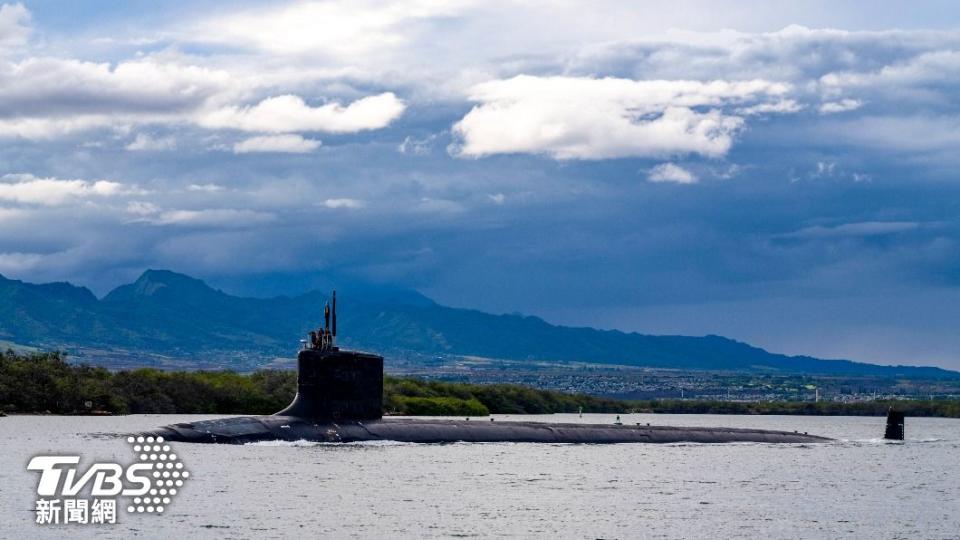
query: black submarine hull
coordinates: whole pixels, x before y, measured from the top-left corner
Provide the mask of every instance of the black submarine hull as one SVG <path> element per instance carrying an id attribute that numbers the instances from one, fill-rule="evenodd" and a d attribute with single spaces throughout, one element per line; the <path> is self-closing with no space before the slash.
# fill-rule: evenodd
<path id="1" fill-rule="evenodd" d="M 587 424 L 493 421 L 486 419 L 462 420 L 399 418 L 388 418 L 365 421 L 317 422 L 290 416 L 248 416 L 174 424 L 143 435 L 162 436 L 166 440 L 177 442 L 239 444 L 273 440 L 342 443 L 373 441 L 393 441 L 417 443 L 485 442 L 613 444 L 618 443 L 724 443 L 747 442 L 772 443 L 820 443 L 832 441 L 827 438 L 795 432 L 719 427 L 684 427 L 633 425 L 595 425 Z"/>

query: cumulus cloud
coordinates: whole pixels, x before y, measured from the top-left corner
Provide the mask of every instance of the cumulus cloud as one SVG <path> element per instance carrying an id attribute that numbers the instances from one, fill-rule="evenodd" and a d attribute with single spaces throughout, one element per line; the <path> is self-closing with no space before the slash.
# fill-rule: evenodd
<path id="1" fill-rule="evenodd" d="M 911 117 L 917 124 L 923 116 L 931 123 L 930 131 L 939 131 L 933 111 L 959 113 L 954 99 L 960 74 L 960 33 L 948 31 L 912 30 L 858 31 L 838 29 L 821 29 L 792 25 L 773 32 L 750 32 L 724 31 L 710 32 L 672 31 L 660 36 L 637 39 L 610 40 L 583 48 L 564 65 L 565 73 L 606 74 L 632 78 L 751 79 L 779 80 L 792 86 L 780 103 L 768 102 L 742 107 L 735 112 L 744 116 L 758 111 L 766 114 L 777 108 L 800 110 L 810 108 L 824 116 L 856 110 L 869 102 L 871 110 L 858 113 L 860 117 L 876 115 L 897 123 L 896 117 Z M 847 129 L 832 124 L 824 133 L 856 139 L 855 125 Z M 914 148 L 918 146 L 904 137 L 899 146 Z"/>
<path id="2" fill-rule="evenodd" d="M 110 115 L 78 115 L 70 117 L 50 118 L 31 117 L 23 118 L 0 118 L 0 138 L 7 138 L 14 137 L 39 141 L 53 139 L 82 131 L 113 125 L 116 120 L 111 120 Z"/>
<path id="3" fill-rule="evenodd" d="M 827 102 L 820 105 L 818 110 L 822 114 L 830 114 L 850 111 L 858 109 L 862 106 L 862 101 L 854 99 L 847 98 L 834 102 Z"/>
<path id="4" fill-rule="evenodd" d="M 121 62 L 115 65 L 56 58 L 28 58 L 19 62 L 0 62 L 0 137 L 18 137 L 30 139 L 49 139 L 96 128 L 154 124 L 191 124 L 213 129 L 234 129 L 253 132 L 284 133 L 303 131 L 321 131 L 333 133 L 348 133 L 385 127 L 402 114 L 406 106 L 395 94 L 387 92 L 358 99 L 345 106 L 334 101 L 317 107 L 310 107 L 301 97 L 289 94 L 264 99 L 251 107 L 233 104 L 250 95 L 256 95 L 270 80 L 231 73 L 225 70 L 154 58 Z M 144 146 L 149 146 L 149 138 L 142 138 Z"/>
<path id="5" fill-rule="evenodd" d="M 321 141 L 312 139 L 307 139 L 298 135 L 287 134 L 283 135 L 275 135 L 252 137 L 234 144 L 233 150 L 236 154 L 269 152 L 278 153 L 309 153 L 321 146 Z"/>
<path id="6" fill-rule="evenodd" d="M 31 17 L 29 12 L 21 3 L 15 4 L 6 4 L 0 5 L 0 47 L 19 45 L 25 43 L 30 32 L 29 24 Z"/>
<path id="7" fill-rule="evenodd" d="M 105 180 L 100 180 L 92 182 L 78 179 L 68 180 L 63 180 L 55 178 L 41 178 L 28 174 L 8 174 L 0 177 L 0 200 L 4 200 L 19 203 L 53 206 L 61 205 L 77 199 L 110 197 L 127 193 L 133 191 L 119 183 Z"/>
<path id="8" fill-rule="evenodd" d="M 826 114 L 853 110 L 855 104 L 870 103 L 872 111 L 894 106 L 949 105 L 960 70 L 960 37 L 955 33 L 912 30 L 859 32 L 790 26 L 774 32 L 637 31 L 638 23 L 660 28 L 690 27 L 651 8 L 641 16 L 615 5 L 596 7 L 596 17 L 619 21 L 619 26 L 586 24 L 576 7 L 532 5 L 520 9 L 496 3 L 372 0 L 358 3 L 332 0 L 248 9 L 217 9 L 197 21 L 157 30 L 157 35 L 176 44 L 203 42 L 222 44 L 234 52 L 229 57 L 201 52 L 188 55 L 169 50 L 112 63 L 29 56 L 20 61 L 0 63 L 0 136 L 48 140 L 84 130 L 156 123 L 185 124 L 258 133 L 351 132 L 387 127 L 409 106 L 389 91 L 362 98 L 364 88 L 408 87 L 411 106 L 426 95 L 462 96 L 465 89 L 480 92 L 477 81 L 506 82 L 519 73 L 566 73 L 566 79 L 624 80 L 647 84 L 658 83 L 784 81 L 782 94 L 757 93 L 744 101 L 728 95 L 719 103 L 673 105 L 697 116 L 657 124 L 656 112 L 613 106 L 609 119 L 627 117 L 605 141 L 588 134 L 579 142 L 553 141 L 558 130 L 579 128 L 552 114 L 530 144 L 490 144 L 500 135 L 482 125 L 500 107 L 529 112 L 526 98 L 476 99 L 480 106 L 460 123 L 461 156 L 534 151 L 567 160 L 633 156 L 661 156 L 665 152 L 724 155 L 750 117 L 813 110 Z M 548 32 L 502 32 L 504 40 L 478 41 L 491 25 L 524 26 L 548 13 L 553 24 Z M 30 13 L 18 4 L 4 6 L 0 26 L 0 36 L 22 36 Z M 433 45 L 437 41 L 472 44 L 465 55 L 442 54 Z M 660 134 L 687 142 L 664 144 L 665 150 L 642 142 Z M 413 138 L 402 145 L 402 152 L 415 155 L 430 149 Z M 516 53 L 536 49 L 537 57 Z"/>
<path id="9" fill-rule="evenodd" d="M 690 184 L 695 183 L 699 180 L 692 172 L 680 166 L 673 163 L 663 163 L 652 168 L 648 175 L 648 180 L 652 182 L 664 182 L 684 184 Z"/>
<path id="10" fill-rule="evenodd" d="M 712 157 L 722 156 L 730 149 L 736 134 L 743 126 L 744 118 L 722 110 L 727 105 L 740 105 L 777 99 L 789 90 L 789 85 L 761 80 L 741 81 L 643 81 L 609 78 L 600 79 L 588 78 L 518 76 L 511 79 L 492 81 L 474 86 L 469 99 L 480 103 L 454 126 L 454 132 L 463 140 L 458 154 L 472 157 L 503 153 L 541 153 L 560 159 L 593 159 L 659 156 L 681 153 L 694 153 Z"/>
<path id="11" fill-rule="evenodd" d="M 173 137 L 159 137 L 155 138 L 143 133 L 139 133 L 125 148 L 132 151 L 164 151 L 176 149 L 176 139 Z"/>
<path id="12" fill-rule="evenodd" d="M 406 106 L 391 91 L 377 95 L 361 98 L 345 106 L 338 103 L 330 103 L 317 107 L 310 107 L 300 96 L 286 95 L 268 98 L 251 107 L 225 107 L 209 113 L 200 120 L 201 125 L 213 128 L 230 128 L 245 131 L 279 133 L 310 131 L 320 131 L 334 133 L 348 133 L 385 127 L 401 115 Z"/>

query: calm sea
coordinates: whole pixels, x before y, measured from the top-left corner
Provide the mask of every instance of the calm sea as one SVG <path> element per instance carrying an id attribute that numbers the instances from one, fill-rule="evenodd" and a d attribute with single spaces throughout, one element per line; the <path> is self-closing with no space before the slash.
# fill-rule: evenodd
<path id="1" fill-rule="evenodd" d="M 729 444 L 623 445 L 445 444 L 431 445 L 385 443 L 338 445 L 276 443 L 239 446 L 173 444 L 193 476 L 162 515 L 120 513 L 118 525 L 43 526 L 34 524 L 37 474 L 24 469 L 34 454 L 80 454 L 85 461 L 133 461 L 128 444 L 114 435 L 202 417 L 145 415 L 121 417 L 0 417 L 0 538 L 308 538 L 535 537 L 558 538 L 960 538 L 960 420 L 908 418 L 906 443 L 883 443 L 884 418 L 678 415 L 623 415 L 624 422 L 682 425 L 750 427 L 805 431 L 840 439 L 836 443 L 808 445 Z M 549 416 L 497 416 L 499 422 L 514 419 L 611 423 L 613 415 L 557 415 Z"/>

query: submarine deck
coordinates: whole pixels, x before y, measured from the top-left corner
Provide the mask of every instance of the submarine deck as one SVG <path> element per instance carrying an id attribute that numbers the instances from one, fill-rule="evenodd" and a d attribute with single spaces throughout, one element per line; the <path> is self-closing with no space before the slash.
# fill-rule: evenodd
<path id="1" fill-rule="evenodd" d="M 639 425 L 610 425 L 496 421 L 487 420 L 392 418 L 363 421 L 325 422 L 289 416 L 248 416 L 176 424 L 164 427 L 142 435 L 162 436 L 166 440 L 178 442 L 239 444 L 268 440 L 308 441 L 341 443 L 384 440 L 419 443 L 477 442 L 575 443 L 598 444 L 627 443 L 677 443 L 682 442 L 705 443 L 755 442 L 770 443 L 823 443 L 833 439 L 795 432 L 721 427 L 682 427 Z"/>

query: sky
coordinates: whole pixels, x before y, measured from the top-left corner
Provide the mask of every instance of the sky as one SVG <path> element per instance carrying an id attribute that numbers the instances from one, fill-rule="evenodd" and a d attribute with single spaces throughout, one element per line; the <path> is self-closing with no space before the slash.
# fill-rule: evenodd
<path id="1" fill-rule="evenodd" d="M 357 280 L 415 288 L 445 305 L 536 315 L 555 323 L 653 333 L 725 335 L 778 352 L 960 369 L 960 12 L 955 2 L 751 1 L 610 1 L 332 0 L 323 2 L 49 1 L 0 4 L 0 275 L 32 282 L 70 281 L 102 294 L 153 267 L 184 272 L 241 295 L 294 293 L 321 282 Z"/>

